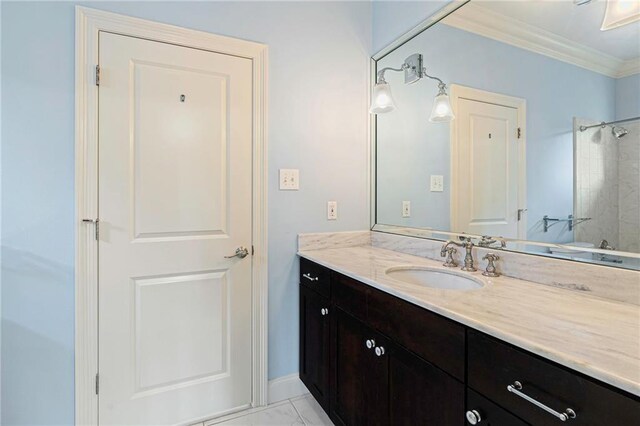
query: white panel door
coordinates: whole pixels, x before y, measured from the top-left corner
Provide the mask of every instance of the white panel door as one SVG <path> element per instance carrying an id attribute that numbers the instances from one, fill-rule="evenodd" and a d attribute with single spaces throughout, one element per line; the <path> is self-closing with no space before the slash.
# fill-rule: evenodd
<path id="1" fill-rule="evenodd" d="M 510 107 L 461 98 L 458 102 L 455 123 L 458 132 L 457 161 L 457 171 L 458 191 L 454 194 L 456 206 L 453 210 L 457 217 L 453 218 L 454 231 L 475 234 L 518 238 L 518 199 L 520 164 L 517 135 L 518 123 L 518 109 Z"/>
<path id="2" fill-rule="evenodd" d="M 250 405 L 251 399 L 252 350 L 251 343 L 251 257 L 226 259 L 240 246 L 251 248 L 252 62 L 247 59 L 102 32 L 99 39 L 101 78 L 99 89 L 99 344 L 99 424 L 152 425 L 181 423 Z"/>

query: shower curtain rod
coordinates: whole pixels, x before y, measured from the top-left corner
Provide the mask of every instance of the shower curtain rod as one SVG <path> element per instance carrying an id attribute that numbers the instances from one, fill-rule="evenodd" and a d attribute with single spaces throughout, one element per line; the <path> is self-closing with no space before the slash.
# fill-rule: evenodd
<path id="1" fill-rule="evenodd" d="M 599 127 L 604 127 L 609 125 L 622 123 L 636 120 L 640 119 L 640 116 L 636 117 L 626 119 L 607 122 L 602 122 L 599 124 L 592 125 L 588 126 L 580 126 L 579 129 L 580 131 L 584 131 L 590 128 Z"/>

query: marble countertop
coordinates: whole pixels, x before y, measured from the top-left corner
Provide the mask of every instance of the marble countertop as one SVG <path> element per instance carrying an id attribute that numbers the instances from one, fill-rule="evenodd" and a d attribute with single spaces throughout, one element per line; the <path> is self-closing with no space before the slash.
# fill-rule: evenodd
<path id="1" fill-rule="evenodd" d="M 420 257 L 370 246 L 354 247 L 299 251 L 299 255 L 369 285 L 563 365 L 633 394 L 640 396 L 640 306 L 614 301 L 563 289 L 508 277 L 486 278 L 480 272 L 468 273 L 455 269 L 462 274 L 470 274 L 484 282 L 484 288 L 469 291 L 439 290 L 405 283 L 388 277 L 384 271 L 391 267 L 404 266 L 424 266 L 440 268 L 449 271 L 438 262 Z"/>

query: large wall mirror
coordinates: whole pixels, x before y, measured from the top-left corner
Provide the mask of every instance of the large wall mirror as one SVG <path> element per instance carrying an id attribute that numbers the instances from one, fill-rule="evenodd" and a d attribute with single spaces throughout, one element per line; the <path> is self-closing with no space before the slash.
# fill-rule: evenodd
<path id="1" fill-rule="evenodd" d="M 461 234 L 501 237 L 506 249 L 640 270 L 640 4 L 636 1 L 562 1 L 473 1 L 448 6 L 448 15 L 405 38 L 374 57 L 372 107 L 374 122 L 374 230 L 442 239 Z"/>

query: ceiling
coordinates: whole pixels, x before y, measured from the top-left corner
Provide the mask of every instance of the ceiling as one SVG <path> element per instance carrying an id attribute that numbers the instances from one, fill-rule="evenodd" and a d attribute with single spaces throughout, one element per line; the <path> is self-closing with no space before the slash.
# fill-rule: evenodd
<path id="1" fill-rule="evenodd" d="M 640 58 L 640 21 L 607 31 L 600 31 L 606 8 L 606 0 L 593 0 L 589 3 L 581 6 L 575 5 L 572 0 L 559 0 L 551 1 L 529 0 L 494 1 L 472 0 L 472 4 L 492 11 L 513 19 L 542 29 L 574 42 L 624 61 Z"/>

